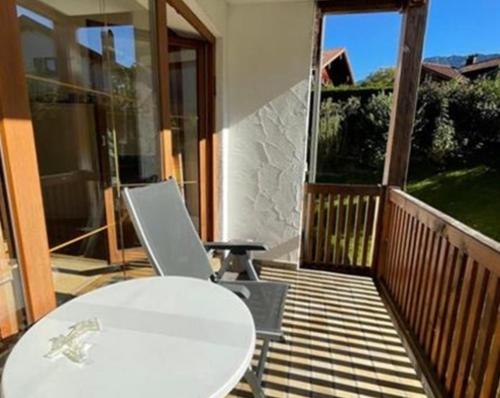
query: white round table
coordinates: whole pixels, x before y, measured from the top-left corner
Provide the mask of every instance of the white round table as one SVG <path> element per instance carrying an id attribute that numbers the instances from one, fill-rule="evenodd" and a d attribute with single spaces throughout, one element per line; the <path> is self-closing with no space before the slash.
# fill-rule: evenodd
<path id="1" fill-rule="evenodd" d="M 243 302 L 232 292 L 211 282 L 182 277 L 152 277 L 113 284 L 77 298 L 56 309 L 33 326 L 14 347 L 5 366 L 2 381 L 3 398 L 115 398 L 192 397 L 201 398 L 224 397 L 236 386 L 250 365 L 255 345 L 255 330 L 252 316 Z M 68 333 L 70 325 L 95 317 L 99 319 L 102 330 L 84 336 L 91 345 L 87 364 L 78 365 L 63 356 L 55 359 L 43 358 L 50 348 L 50 338 Z"/>

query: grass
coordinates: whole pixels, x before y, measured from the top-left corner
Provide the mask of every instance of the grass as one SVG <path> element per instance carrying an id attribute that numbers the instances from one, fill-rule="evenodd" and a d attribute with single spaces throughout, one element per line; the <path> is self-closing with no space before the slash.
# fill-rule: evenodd
<path id="1" fill-rule="evenodd" d="M 427 178 L 410 182 L 408 186 L 408 192 L 416 197 L 471 227 L 500 242 L 500 172 L 484 166 L 479 166 L 473 168 L 443 172 Z"/>

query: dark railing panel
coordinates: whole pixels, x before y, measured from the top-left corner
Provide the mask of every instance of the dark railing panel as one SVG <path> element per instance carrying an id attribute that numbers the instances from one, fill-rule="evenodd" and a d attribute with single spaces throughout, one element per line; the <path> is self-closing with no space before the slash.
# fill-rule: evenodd
<path id="1" fill-rule="evenodd" d="M 439 383 L 448 395 L 455 397 L 496 397 L 499 389 L 500 354 L 500 244 L 482 235 L 398 189 L 390 188 L 387 194 L 383 235 L 381 239 L 382 252 L 378 270 L 379 280 L 388 293 L 405 325 Z"/>
<path id="2" fill-rule="evenodd" d="M 304 194 L 303 225 L 301 260 L 303 266 L 312 266 L 360 268 L 367 268 L 371 266 L 375 243 L 377 219 L 379 212 L 379 207 L 382 188 L 378 186 L 353 185 L 315 184 L 305 184 Z"/>

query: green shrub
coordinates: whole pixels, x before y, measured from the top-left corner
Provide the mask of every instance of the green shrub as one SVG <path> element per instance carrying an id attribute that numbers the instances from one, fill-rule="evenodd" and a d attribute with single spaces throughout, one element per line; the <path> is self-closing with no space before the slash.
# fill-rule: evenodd
<path id="1" fill-rule="evenodd" d="M 471 82 L 455 80 L 441 83 L 423 82 L 420 87 L 412 144 L 411 160 L 414 167 L 431 167 L 444 170 L 464 165 L 469 166 L 485 164 L 495 168 L 500 168 L 500 77 L 494 79 L 481 79 Z M 346 101 L 334 101 L 330 98 L 322 104 L 319 138 L 318 169 L 319 173 L 330 173 L 344 167 L 361 168 L 368 170 L 380 169 L 383 165 L 392 103 L 392 94 L 387 94 L 382 91 L 362 102 L 358 96 L 349 97 Z"/>

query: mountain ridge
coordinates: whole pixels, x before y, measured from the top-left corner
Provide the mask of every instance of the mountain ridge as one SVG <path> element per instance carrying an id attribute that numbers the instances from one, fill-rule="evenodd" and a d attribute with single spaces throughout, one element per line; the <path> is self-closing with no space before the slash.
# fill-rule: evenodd
<path id="1" fill-rule="evenodd" d="M 434 63 L 443 65 L 447 65 L 455 68 L 459 68 L 464 66 L 469 55 L 451 55 L 447 56 L 433 56 L 425 58 L 424 62 L 430 63 Z M 491 54 L 476 54 L 478 58 L 476 62 L 483 62 L 487 61 L 491 59 L 500 58 L 500 53 L 493 53 Z"/>

